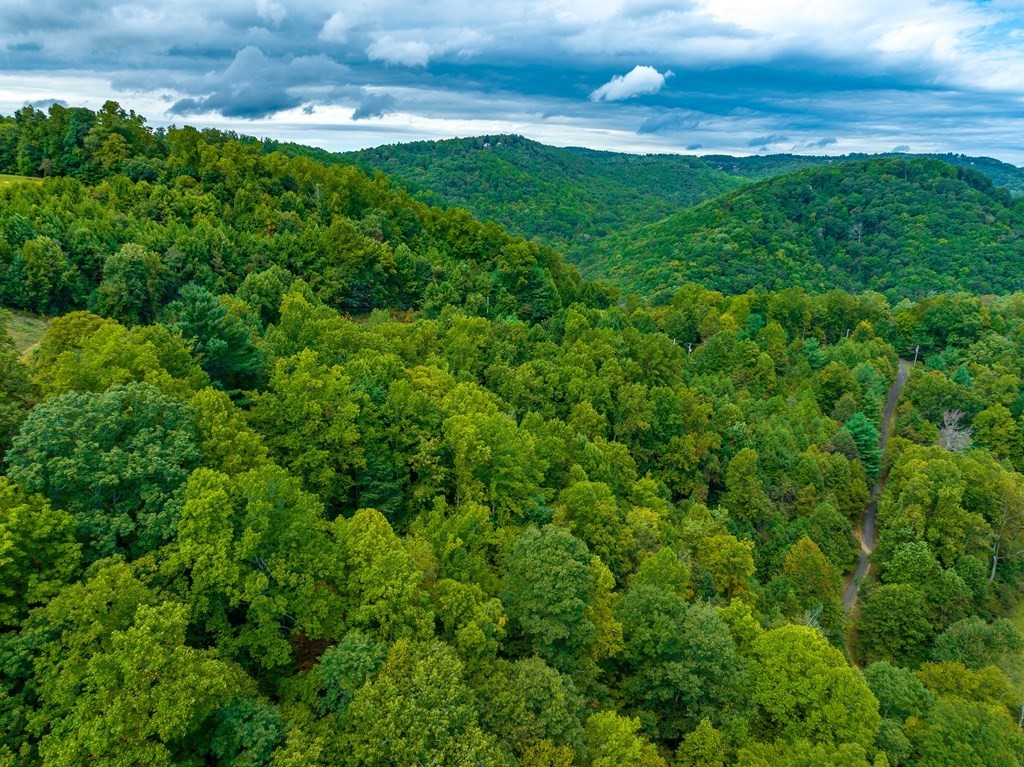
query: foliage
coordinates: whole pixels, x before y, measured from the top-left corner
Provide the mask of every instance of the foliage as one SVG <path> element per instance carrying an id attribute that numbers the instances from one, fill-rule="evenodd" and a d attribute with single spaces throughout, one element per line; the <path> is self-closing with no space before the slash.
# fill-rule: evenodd
<path id="1" fill-rule="evenodd" d="M 178 493 L 198 459 L 192 410 L 184 404 L 167 397 L 146 383 L 113 387 L 101 394 L 71 392 L 44 402 L 31 412 L 9 454 L 10 474 L 28 493 L 42 492 L 56 505 L 69 511 L 76 519 L 78 539 L 82 542 L 84 559 L 88 562 L 117 553 L 133 557 L 142 556 L 167 542 L 175 532 L 180 501 Z"/>
<path id="2" fill-rule="evenodd" d="M 6 452 L 21 423 L 27 415 L 33 392 L 33 388 L 28 369 L 20 362 L 13 340 L 8 334 L 9 315 L 0 311 L 0 458 Z"/>
<path id="3" fill-rule="evenodd" d="M 437 763 L 471 763 L 487 767 L 504 763 L 493 739 L 480 729 L 472 694 L 462 679 L 462 666 L 452 652 L 441 643 L 416 644 L 401 640 L 391 647 L 387 660 L 376 677 L 357 692 L 348 710 L 345 740 L 356 763 L 363 765 L 404 765 L 410 767 L 433 760 Z"/>
<path id="4" fill-rule="evenodd" d="M 606 279 L 629 291 L 668 295 L 686 282 L 695 281 L 719 290 L 779 289 L 796 285 L 813 291 L 874 289 L 895 296 L 921 295 L 933 291 L 965 289 L 981 293 L 1018 290 L 1022 286 L 1013 269 L 1021 244 L 1011 235 L 1019 226 L 1021 207 L 1013 205 L 1005 189 L 996 189 L 982 173 L 929 159 L 872 159 L 828 165 L 767 179 L 677 213 L 661 221 L 624 230 L 603 241 L 583 256 L 584 273 Z"/>
<path id="5" fill-rule="evenodd" d="M 6 478 L 0 476 L 0 627 L 16 627 L 25 616 L 29 608 L 46 603 L 77 574 L 80 556 L 80 546 L 75 540 L 75 524 L 70 515 L 59 509 L 55 509 L 40 495 L 28 495 Z"/>
<path id="6" fill-rule="evenodd" d="M 502 135 L 392 145 L 334 156 L 332 162 L 349 162 L 370 172 L 379 171 L 398 180 L 426 202 L 467 208 L 483 220 L 493 220 L 524 236 L 537 238 L 570 252 L 584 249 L 588 241 L 636 222 L 654 222 L 676 209 L 739 186 L 741 180 L 710 168 L 698 158 L 662 155 L 643 156 L 546 146 L 520 136 Z"/>
<path id="7" fill-rule="evenodd" d="M 733 157 L 710 155 L 702 157 L 665 154 L 639 155 L 546 146 L 513 134 L 435 141 L 412 142 L 334 155 L 321 152 L 314 156 L 327 163 L 351 163 L 369 172 L 382 172 L 404 184 L 414 194 L 428 203 L 467 208 L 483 220 L 493 220 L 528 238 L 535 237 L 585 261 L 600 238 L 640 224 L 653 223 L 677 211 L 750 182 L 827 165 L 864 161 L 867 155 L 828 156 L 784 155 Z M 925 156 L 987 176 L 995 186 L 1006 187 L 1015 195 L 1024 194 L 1024 173 L 1020 168 L 991 159 L 947 154 Z M 294 156 L 313 156 L 307 148 L 286 144 L 268 145 Z M 882 155 L 891 159 L 906 155 Z"/>
<path id="8" fill-rule="evenodd" d="M 543 318 L 567 301 L 582 299 L 578 274 L 549 248 L 509 236 L 495 224 L 480 224 L 462 210 L 430 208 L 384 182 L 337 163 L 328 167 L 304 157 L 291 159 L 253 140 L 232 134 L 186 128 L 154 131 L 139 117 L 108 101 L 98 113 L 55 106 L 45 114 L 29 107 L 0 122 L 6 141 L 37 153 L 29 169 L 57 177 L 38 185 L 14 184 L 0 187 L 4 210 L 0 220 L 0 298 L 2 304 L 52 314 L 89 306 L 128 325 L 151 322 L 160 306 L 182 286 L 193 282 L 216 295 L 237 290 L 252 273 L 264 274 L 261 287 L 251 278 L 245 296 L 272 295 L 282 274 L 302 274 L 318 298 L 352 313 L 369 313 L 373 308 L 440 308 L 449 303 L 465 304 L 473 313 Z M 23 149 L 8 157 L 0 150 L 0 169 L 22 162 Z M 265 323 L 277 306 L 255 306 Z M 608 295 L 590 290 L 592 300 L 606 303 Z"/>
<path id="9" fill-rule="evenodd" d="M 892 304 L 880 292 L 811 294 L 796 286 L 728 295 L 689 283 L 648 303 L 583 279 L 554 252 L 455 209 L 435 210 L 321 152 L 189 128 L 157 130 L 111 103 L 96 112 L 55 107 L 0 119 L 0 165 L 48 178 L 0 189 L 0 303 L 60 313 L 27 355 L 0 345 L 0 450 L 10 444 L 0 480 L 0 762 L 38 767 L 68 764 L 228 765 L 232 767 L 465 764 L 547 767 L 785 765 L 1018 764 L 1022 640 L 1013 625 L 1024 571 L 1024 295 L 938 294 Z M 830 214 L 879 209 L 882 235 L 897 204 L 931 221 L 915 194 L 941 194 L 955 221 L 973 199 L 981 228 L 1016 226 L 1008 200 L 974 175 L 931 164 L 882 161 L 827 168 Z M 583 170 L 550 188 L 568 189 L 596 167 L 632 184 L 652 178 L 623 204 L 645 208 L 670 163 L 567 151 Z M 860 548 L 853 533 L 876 500 L 878 538 L 853 611 L 844 611 L 840 595 Z M 921 351 L 899 397 L 882 473 L 877 423 L 900 356 Z M 785 180 L 753 189 L 795 192 L 778 203 L 787 215 L 818 202 L 816 194 Z M 942 442 L 943 414 L 956 411 L 975 444 Z M 881 253 L 883 239 L 864 229 L 862 256 Z M 701 165 L 677 193 L 694 193 Z M 614 183 L 586 198 L 605 201 Z"/>
<path id="10" fill-rule="evenodd" d="M 841 654 L 811 628 L 789 625 L 765 633 L 753 643 L 751 673 L 753 684 L 753 701 L 757 708 L 757 725 L 768 741 L 780 736 L 788 740 L 800 738 L 828 745 L 856 742 L 865 747 L 872 743 L 880 725 L 878 703 L 859 672 L 847 666 Z"/>

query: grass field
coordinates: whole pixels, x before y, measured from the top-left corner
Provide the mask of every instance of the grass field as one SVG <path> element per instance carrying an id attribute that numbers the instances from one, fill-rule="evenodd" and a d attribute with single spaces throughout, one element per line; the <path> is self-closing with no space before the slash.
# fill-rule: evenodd
<path id="1" fill-rule="evenodd" d="M 25 181 L 32 182 L 38 182 L 42 179 L 23 176 L 0 174 L 0 186 L 8 185 L 12 183 Z"/>
<path id="2" fill-rule="evenodd" d="M 37 344 L 48 326 L 48 320 L 37 316 L 21 312 L 9 311 L 8 332 L 12 338 L 18 351 L 23 354 Z"/>

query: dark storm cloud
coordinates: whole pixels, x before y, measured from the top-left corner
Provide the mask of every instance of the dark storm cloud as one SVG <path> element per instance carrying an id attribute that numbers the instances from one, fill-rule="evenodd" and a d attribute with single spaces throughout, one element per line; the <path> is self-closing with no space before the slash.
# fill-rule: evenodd
<path id="1" fill-rule="evenodd" d="M 209 88 L 209 93 L 196 97 L 187 97 L 174 103 L 168 111 L 176 115 L 192 115 L 213 111 L 229 117 L 249 119 L 263 117 L 300 106 L 308 101 L 301 89 L 313 86 L 320 87 L 341 84 L 347 76 L 348 69 L 324 55 L 293 58 L 287 61 L 271 59 L 258 48 L 250 46 L 239 52 L 229 66 L 221 73 L 202 78 L 191 85 L 195 88 Z"/>
<path id="2" fill-rule="evenodd" d="M 396 100 L 389 94 L 371 94 L 365 97 L 354 111 L 352 117 L 353 120 L 361 120 L 378 117 L 383 117 L 386 113 L 391 112 Z"/>
<path id="3" fill-rule="evenodd" d="M 62 99 L 54 98 L 44 99 L 31 102 L 30 106 L 38 110 L 46 110 L 55 104 L 63 107 L 67 107 L 69 106 L 68 102 Z"/>
<path id="4" fill-rule="evenodd" d="M 702 121 L 696 113 L 687 110 L 685 111 L 673 111 L 662 113 L 644 120 L 637 130 L 637 134 L 648 134 L 674 132 L 691 131 L 701 127 Z"/>
<path id="5" fill-rule="evenodd" d="M 747 142 L 747 146 L 752 147 L 762 147 L 783 142 L 788 140 L 788 136 L 781 134 L 771 134 L 754 137 Z"/>

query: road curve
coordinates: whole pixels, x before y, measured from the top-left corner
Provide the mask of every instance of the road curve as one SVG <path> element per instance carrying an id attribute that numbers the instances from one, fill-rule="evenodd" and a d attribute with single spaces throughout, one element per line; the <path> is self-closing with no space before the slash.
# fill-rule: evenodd
<path id="1" fill-rule="evenodd" d="M 876 524 L 877 502 L 882 493 L 887 474 L 882 470 L 872 490 L 861 521 L 861 552 L 858 565 L 852 577 L 848 580 L 843 596 L 844 607 L 848 613 L 853 609 L 858 593 L 860 583 L 867 574 L 869 567 L 869 557 L 876 542 Z M 889 391 L 888 398 L 883 414 L 880 431 L 879 444 L 883 459 L 891 431 L 894 411 L 902 388 L 914 363 L 900 359 L 897 377 Z"/>

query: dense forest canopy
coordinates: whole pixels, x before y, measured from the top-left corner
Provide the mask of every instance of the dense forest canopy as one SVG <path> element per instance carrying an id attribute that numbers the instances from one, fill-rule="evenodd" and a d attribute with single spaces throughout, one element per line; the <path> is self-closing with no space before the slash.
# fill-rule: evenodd
<path id="1" fill-rule="evenodd" d="M 499 135 L 464 139 L 414 142 L 334 155 L 318 153 L 324 162 L 348 161 L 369 172 L 380 171 L 401 181 L 412 193 L 430 203 L 466 207 L 480 219 L 497 221 L 516 233 L 554 245 L 576 261 L 587 262 L 596 242 L 607 235 L 654 223 L 679 210 L 751 182 L 808 169 L 869 159 L 867 155 L 820 156 L 783 154 L 742 157 L 723 156 L 641 155 L 546 146 L 519 136 Z M 915 155 L 891 154 L 876 157 L 904 159 L 928 157 L 984 174 L 998 187 L 1006 187 L 1014 197 L 1024 194 L 1024 169 L 989 158 L 960 155 Z M 282 144 L 281 151 L 299 153 L 309 150 Z M 604 279 L 614 279 L 615 273 L 597 275 Z"/>
<path id="2" fill-rule="evenodd" d="M 48 176 L 0 188 L 0 300 L 25 327 L 27 310 L 46 316 L 47 328 L 29 349 L 0 336 L 0 765 L 242 765 L 246 766 L 478 765 L 548 767 L 944 767 L 1024 765 L 1024 642 L 1018 629 L 1024 542 L 1024 293 L 980 297 L 958 291 L 892 303 L 878 291 L 714 290 L 688 282 L 656 302 L 620 299 L 614 289 L 584 279 L 553 250 L 476 221 L 465 210 L 433 208 L 351 167 L 266 151 L 268 145 L 211 131 L 148 129 L 141 118 L 108 103 L 99 113 L 57 107 L 0 121 L 0 169 Z M 872 571 L 851 614 L 840 600 L 858 553 L 857 528 L 875 482 L 884 478 Z M 881 414 L 901 356 L 921 355 L 902 391 L 886 456 L 878 451 Z"/>
<path id="3" fill-rule="evenodd" d="M 979 293 L 1006 293 L 1024 288 L 1020 266 L 1024 257 L 1024 201 L 1015 201 L 1005 187 L 997 187 L 981 172 L 928 159 L 876 159 L 830 165 L 771 178 L 677 213 L 656 224 L 627 229 L 596 245 L 583 261 L 586 273 L 608 279 L 627 290 L 648 294 L 670 293 L 689 280 L 722 290 L 775 289 L 796 285 L 818 292 L 834 288 L 855 291 L 874 289 L 894 298 L 963 289 Z"/>
<path id="4" fill-rule="evenodd" d="M 0 303 L 50 314 L 87 306 L 132 304 L 133 320 L 153 320 L 157 308 L 190 282 L 216 292 L 235 291 L 249 275 L 274 267 L 305 278 L 315 295 L 348 312 L 365 313 L 376 307 L 411 309 L 464 303 L 497 314 L 540 317 L 573 300 L 603 303 L 599 288 L 581 283 L 577 272 L 549 248 L 511 236 L 494 224 L 480 224 L 463 210 L 429 208 L 381 179 L 373 179 L 350 167 L 264 153 L 262 144 L 214 131 L 199 132 L 191 128 L 150 131 L 138 117 L 111 104 L 99 113 L 53 106 L 47 116 L 28 107 L 0 125 L 0 169 L 25 172 L 36 166 L 55 176 L 41 186 L 18 184 L 8 188 L 0 220 L 5 250 L 0 267 Z"/>
<path id="5" fill-rule="evenodd" d="M 539 239 L 570 253 L 585 250 L 590 240 L 631 225 L 655 222 L 680 209 L 741 186 L 744 180 L 713 168 L 695 157 L 640 155 L 549 147 L 517 135 L 494 136 L 401 144 L 341 154 L 337 157 L 369 172 L 380 171 L 401 181 L 412 192 L 429 203 L 465 207 L 484 220 L 493 220 L 526 237 Z"/>

